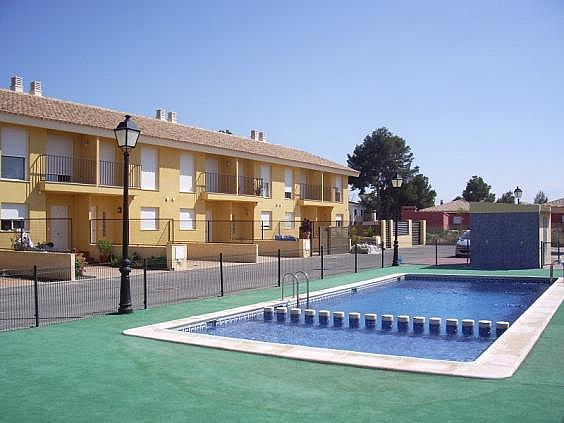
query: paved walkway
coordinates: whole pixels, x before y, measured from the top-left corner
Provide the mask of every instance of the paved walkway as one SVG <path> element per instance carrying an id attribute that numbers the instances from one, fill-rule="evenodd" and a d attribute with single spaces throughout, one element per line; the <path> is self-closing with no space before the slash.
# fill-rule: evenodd
<path id="1" fill-rule="evenodd" d="M 230 421 L 260 422 L 301 421 L 338 422 L 352 421 L 367 422 L 561 422 L 564 415 L 564 362 L 561 357 L 564 340 L 564 310 L 560 310 L 516 375 L 509 379 L 494 381 L 365 369 L 305 362 L 195 347 L 122 336 L 123 329 L 277 298 L 279 289 L 265 289 L 135 312 L 131 315 L 108 315 L 35 329 L 0 333 L 0 381 L 0 421 L 5 422 L 115 422 L 201 422 Z M 312 282 L 312 290 L 390 273 L 395 268 L 365 272 Z M 518 275 L 546 275 L 546 271 L 519 271 Z M 418 267 L 419 271 L 436 273 L 437 270 Z M 402 266 L 399 270 L 412 270 L 416 267 Z M 464 274 L 485 272 L 459 271 Z M 512 272 L 494 272 L 506 275 Z"/>

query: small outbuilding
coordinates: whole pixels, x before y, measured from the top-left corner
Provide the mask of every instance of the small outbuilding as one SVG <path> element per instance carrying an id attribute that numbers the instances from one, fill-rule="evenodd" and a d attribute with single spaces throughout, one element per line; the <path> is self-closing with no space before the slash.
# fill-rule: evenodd
<path id="1" fill-rule="evenodd" d="M 551 253 L 551 231 L 550 206 L 533 204 L 476 203 L 470 203 L 471 244 L 471 262 L 473 268 L 484 269 L 516 269 L 539 268 L 546 264 L 550 263 Z"/>

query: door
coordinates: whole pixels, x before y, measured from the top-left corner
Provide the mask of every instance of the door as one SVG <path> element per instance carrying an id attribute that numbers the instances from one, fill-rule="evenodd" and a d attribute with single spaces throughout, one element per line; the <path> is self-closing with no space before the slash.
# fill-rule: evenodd
<path id="1" fill-rule="evenodd" d="M 205 168 L 206 172 L 205 171 L 206 192 L 219 192 L 219 181 L 218 168 L 219 170 L 218 160 L 215 158 L 206 158 L 205 164 Z"/>
<path id="2" fill-rule="evenodd" d="M 46 150 L 46 180 L 54 182 L 72 182 L 73 156 L 73 147 L 72 140 L 73 139 L 61 136 L 49 135 L 47 139 Z"/>
<path id="3" fill-rule="evenodd" d="M 113 144 L 105 143 L 100 143 L 100 184 L 110 186 L 117 186 L 117 179 L 116 177 L 118 170 L 116 167 L 115 158 L 115 150 Z"/>
<path id="4" fill-rule="evenodd" d="M 66 206 L 54 205 L 50 207 L 51 227 L 51 242 L 53 242 L 55 250 L 68 250 L 68 211 Z"/>
<path id="5" fill-rule="evenodd" d="M 205 233 L 206 237 L 205 238 L 206 242 L 212 242 L 212 223 L 213 225 L 212 219 L 213 215 L 212 214 L 212 210 L 207 208 L 206 213 L 206 226 Z"/>

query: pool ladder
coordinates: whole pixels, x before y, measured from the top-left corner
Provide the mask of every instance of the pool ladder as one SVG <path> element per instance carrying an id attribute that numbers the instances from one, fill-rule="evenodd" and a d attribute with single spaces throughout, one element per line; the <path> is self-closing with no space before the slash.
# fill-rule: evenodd
<path id="1" fill-rule="evenodd" d="M 307 273 L 301 270 L 293 273 L 292 272 L 288 272 L 284 274 L 281 282 L 281 299 L 284 300 L 284 283 L 289 275 L 292 279 L 292 296 L 296 298 L 296 307 L 300 307 L 299 306 L 300 297 L 299 299 L 300 292 L 299 285 L 300 281 L 297 275 L 300 275 L 304 277 L 306 281 L 306 307 L 309 308 L 309 296 L 310 292 L 309 283 L 309 277 Z"/>

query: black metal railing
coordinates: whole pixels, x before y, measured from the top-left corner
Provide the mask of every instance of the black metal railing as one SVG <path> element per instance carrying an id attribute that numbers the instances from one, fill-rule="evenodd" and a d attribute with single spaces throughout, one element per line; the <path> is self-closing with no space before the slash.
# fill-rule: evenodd
<path id="1" fill-rule="evenodd" d="M 49 182 L 72 183 L 95 185 L 97 184 L 97 164 L 95 159 L 87 158 L 81 158 L 53 155 L 40 155 L 38 163 L 40 168 L 35 171 L 39 174 L 40 180 Z M 123 162 L 99 161 L 99 185 L 123 187 Z M 132 188 L 140 188 L 140 182 L 141 166 L 137 164 L 130 164 L 129 175 L 129 186 Z"/>
<path id="2" fill-rule="evenodd" d="M 248 177 L 244 176 L 238 176 L 238 194 L 240 195 L 263 196 L 264 188 L 266 184 L 268 193 L 269 191 L 269 184 L 261 178 Z"/>
<path id="3" fill-rule="evenodd" d="M 336 202 L 342 202 L 342 194 L 341 190 L 337 187 L 325 186 L 323 190 L 323 201 Z"/>
<path id="4" fill-rule="evenodd" d="M 165 257 L 146 259 L 132 256 L 131 293 L 133 308 L 137 310 L 161 305 L 172 304 L 193 299 L 220 296 L 245 290 L 280 287 L 282 274 L 299 270 L 307 272 L 312 282 L 330 276 L 389 266 L 391 262 L 391 254 L 379 255 L 359 254 L 355 248 L 349 253 L 339 255 L 330 260 L 324 260 L 326 249 L 322 248 L 319 255 L 303 258 L 298 250 L 277 250 L 272 253 L 272 260 L 259 260 L 255 258 L 226 251 L 210 256 L 193 259 L 185 259 L 188 270 L 167 271 L 167 261 Z M 6 283 L 0 291 L 0 331 L 43 326 L 116 311 L 119 302 L 120 276 L 118 265 L 102 265 L 89 263 L 80 258 L 73 272 L 72 268 L 30 266 L 17 269 L 3 269 L 2 279 Z"/>

